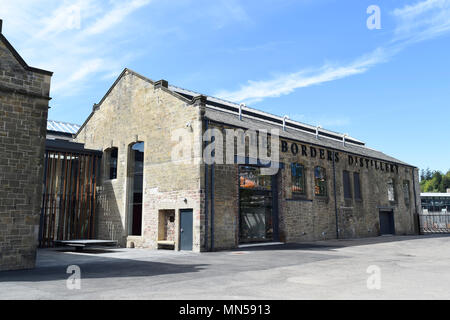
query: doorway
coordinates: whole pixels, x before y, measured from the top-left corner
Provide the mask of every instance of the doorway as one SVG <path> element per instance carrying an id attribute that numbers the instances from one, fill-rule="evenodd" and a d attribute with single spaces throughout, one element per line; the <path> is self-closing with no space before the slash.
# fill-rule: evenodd
<path id="1" fill-rule="evenodd" d="M 180 250 L 187 251 L 192 251 L 193 247 L 193 210 L 191 209 L 182 209 L 184 210 L 180 210 Z"/>
<path id="2" fill-rule="evenodd" d="M 394 214 L 393 210 L 389 210 L 389 211 L 382 210 L 379 214 L 380 224 L 380 235 L 395 235 L 395 231 Z"/>
<path id="3" fill-rule="evenodd" d="M 261 242 L 278 241 L 278 224 L 277 209 L 276 176 L 267 176 L 261 175 L 261 171 L 259 167 L 247 166 L 239 166 L 239 173 L 239 243 L 252 243 Z"/>

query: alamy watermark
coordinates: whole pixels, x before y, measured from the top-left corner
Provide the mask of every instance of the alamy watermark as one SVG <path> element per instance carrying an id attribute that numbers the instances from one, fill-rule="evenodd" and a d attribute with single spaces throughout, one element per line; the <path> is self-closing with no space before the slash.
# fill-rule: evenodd
<path id="1" fill-rule="evenodd" d="M 80 290 L 81 288 L 81 270 L 79 266 L 75 265 L 71 265 L 67 267 L 66 273 L 70 275 L 66 281 L 66 285 L 67 289 L 72 290 Z"/>
<path id="2" fill-rule="evenodd" d="M 241 164 L 256 165 L 261 166 L 261 175 L 274 175 L 278 173 L 280 156 L 279 153 L 280 142 L 278 129 L 273 129 L 269 131 L 262 129 L 254 130 L 232 129 L 219 130 L 218 128 L 211 128 L 205 131 L 197 143 L 192 140 L 192 136 L 188 128 L 182 128 L 174 131 L 171 137 L 172 141 L 177 143 L 172 150 L 171 156 L 174 163 L 191 164 L 195 164 L 204 163 L 208 165 L 217 164 Z M 202 150 L 200 154 L 198 150 Z"/>
<path id="3" fill-rule="evenodd" d="M 377 30 L 381 29 L 381 11 L 379 6 L 375 5 L 370 5 L 367 9 L 367 14 L 371 14 L 370 15 L 367 20 L 367 28 L 370 30 L 379 29 Z"/>
<path id="4" fill-rule="evenodd" d="M 370 290 L 381 290 L 381 270 L 379 266 L 375 265 L 372 265 L 367 268 L 366 272 L 370 275 L 367 280 L 367 288 Z"/>

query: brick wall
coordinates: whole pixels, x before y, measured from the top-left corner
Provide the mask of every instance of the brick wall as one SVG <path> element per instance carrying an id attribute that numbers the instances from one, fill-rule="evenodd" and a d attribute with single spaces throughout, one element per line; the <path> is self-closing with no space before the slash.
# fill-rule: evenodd
<path id="1" fill-rule="evenodd" d="M 13 54 L 2 35 L 0 43 L 0 270 L 5 270 L 33 268 L 35 264 L 36 250 L 38 237 L 40 210 L 42 193 L 43 167 L 50 83 L 51 76 L 46 72 L 34 72 L 25 67 Z"/>

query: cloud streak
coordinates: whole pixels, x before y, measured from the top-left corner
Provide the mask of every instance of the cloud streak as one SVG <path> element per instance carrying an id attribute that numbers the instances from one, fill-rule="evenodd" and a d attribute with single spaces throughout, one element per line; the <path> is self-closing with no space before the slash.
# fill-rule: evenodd
<path id="1" fill-rule="evenodd" d="M 75 95 L 88 87 L 88 81 L 94 76 L 104 80 L 120 73 L 121 69 L 138 54 L 120 54 L 120 46 L 123 41 L 123 33 L 108 32 L 122 23 L 126 23 L 129 16 L 139 9 L 150 4 L 151 0 L 104 1 L 98 0 L 73 0 L 69 1 L 47 0 L 16 0 L 13 6 L 10 0 L 0 0 L 0 5 L 2 16 L 5 20 L 6 34 L 13 40 L 17 38 L 20 45 L 18 48 L 25 60 L 34 66 L 53 71 L 54 75 L 52 81 L 52 95 L 60 97 Z M 136 36 L 127 32 L 127 37 Z"/>
<path id="2" fill-rule="evenodd" d="M 431 39 L 450 32 L 450 0 L 426 0 L 415 4 L 396 9 L 391 14 L 395 20 L 397 25 L 390 43 L 356 59 L 346 64 L 325 64 L 319 67 L 306 69 L 291 73 L 280 75 L 268 80 L 256 81 L 250 80 L 236 91 L 228 91 L 224 90 L 216 93 L 218 97 L 232 101 L 252 103 L 271 98 L 289 94 L 300 88 L 304 88 L 329 82 L 364 73 L 380 63 L 384 63 L 411 44 Z"/>

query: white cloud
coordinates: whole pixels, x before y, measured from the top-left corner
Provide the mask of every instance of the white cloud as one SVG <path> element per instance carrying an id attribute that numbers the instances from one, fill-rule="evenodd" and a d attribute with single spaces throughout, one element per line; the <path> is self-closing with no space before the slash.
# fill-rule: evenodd
<path id="1" fill-rule="evenodd" d="M 134 37 L 134 33 L 125 31 L 121 33 L 108 31 L 122 23 L 126 23 L 129 16 L 138 9 L 150 4 L 151 0 L 125 0 L 121 1 L 83 0 L 0 0 L 0 10 L 1 16 L 4 20 L 4 32 L 28 63 L 34 67 L 46 69 L 55 72 L 52 81 L 51 95 L 59 97 L 73 95 L 88 87 L 88 83 L 95 77 L 101 79 L 109 79 L 112 74 L 118 74 L 138 53 L 121 53 L 119 49 L 123 42 L 123 36 Z"/>
<path id="2" fill-rule="evenodd" d="M 150 3 L 152 0 L 133 0 L 128 2 L 121 2 L 114 7 L 102 17 L 98 19 L 95 23 L 86 29 L 86 34 L 91 35 L 103 33 L 115 25 L 123 21 L 128 15 L 132 13 L 136 10 Z"/>
<path id="3" fill-rule="evenodd" d="M 320 67 L 306 69 L 278 76 L 268 80 L 254 81 L 250 80 L 236 91 L 220 91 L 216 95 L 221 98 L 237 102 L 253 103 L 267 98 L 290 94 L 297 89 L 307 87 L 341 79 L 351 76 L 364 73 L 376 65 L 388 61 L 393 56 L 411 44 L 431 39 L 450 32 L 450 0 L 425 0 L 412 5 L 408 5 L 402 8 L 395 9 L 392 14 L 397 24 L 392 40 L 386 45 L 347 64 L 325 64 Z"/>
<path id="4" fill-rule="evenodd" d="M 380 48 L 369 54 L 361 57 L 345 65 L 329 64 L 329 63 L 317 68 L 313 68 L 279 76 L 274 79 L 265 81 L 249 81 L 237 91 L 221 91 L 215 95 L 227 100 L 239 102 L 254 103 L 270 97 L 277 97 L 291 93 L 297 89 L 340 79 L 354 75 L 363 73 L 376 64 L 386 61 L 393 52 Z"/>

